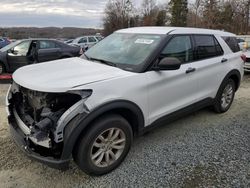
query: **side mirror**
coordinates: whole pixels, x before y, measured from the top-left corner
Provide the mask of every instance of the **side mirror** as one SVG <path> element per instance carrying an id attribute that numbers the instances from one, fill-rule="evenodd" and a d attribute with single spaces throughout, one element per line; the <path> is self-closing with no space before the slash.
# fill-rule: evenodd
<path id="1" fill-rule="evenodd" d="M 178 70 L 180 67 L 182 63 L 181 62 L 178 58 L 172 57 L 166 57 L 162 59 L 161 59 L 156 68 L 153 69 L 156 70 Z"/>

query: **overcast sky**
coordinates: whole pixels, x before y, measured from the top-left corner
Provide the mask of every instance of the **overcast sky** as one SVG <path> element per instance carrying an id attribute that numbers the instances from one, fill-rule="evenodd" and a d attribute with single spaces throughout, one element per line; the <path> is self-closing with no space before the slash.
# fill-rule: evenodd
<path id="1" fill-rule="evenodd" d="M 102 28 L 102 21 L 103 11 L 108 0 L 0 0 L 0 27 L 25 26 L 48 27 L 46 26 L 63 27 L 87 27 Z M 135 5 L 140 5 L 142 0 L 134 0 Z M 157 0 L 160 3 L 168 1 L 166 0 Z"/>

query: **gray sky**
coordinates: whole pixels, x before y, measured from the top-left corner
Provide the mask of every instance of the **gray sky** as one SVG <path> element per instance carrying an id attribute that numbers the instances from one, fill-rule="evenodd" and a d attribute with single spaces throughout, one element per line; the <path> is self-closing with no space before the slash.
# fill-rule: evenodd
<path id="1" fill-rule="evenodd" d="M 108 0 L 0 0 L 0 27 L 25 26 L 48 27 L 46 26 L 63 27 L 87 27 L 102 28 L 102 21 L 103 11 Z M 134 4 L 140 5 L 142 0 L 134 0 Z M 167 2 L 167 0 L 157 0 L 158 3 Z"/>

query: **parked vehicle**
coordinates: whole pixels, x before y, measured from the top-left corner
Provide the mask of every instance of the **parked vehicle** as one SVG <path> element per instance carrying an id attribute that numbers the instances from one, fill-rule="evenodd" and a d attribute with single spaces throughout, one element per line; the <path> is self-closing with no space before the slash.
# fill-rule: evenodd
<path id="1" fill-rule="evenodd" d="M 12 42 L 7 38 L 3 37 L 2 39 L 0 36 L 0 49 L 6 46 Z"/>
<path id="2" fill-rule="evenodd" d="M 1 49 L 0 50 L 0 74 L 7 72 L 8 73 L 14 72 L 14 71 L 23 66 L 30 64 L 44 62 L 59 59 L 72 57 L 79 56 L 80 48 L 78 47 L 73 47 L 56 40 L 46 39 L 26 39 L 24 40 L 19 40 L 8 45 Z"/>
<path id="3" fill-rule="evenodd" d="M 64 43 L 69 44 L 71 44 L 72 43 L 74 39 L 69 39 L 65 41 L 64 42 Z"/>
<path id="4" fill-rule="evenodd" d="M 245 58 L 244 71 L 246 72 L 250 72 L 250 51 L 246 51 L 245 53 L 244 51 Z"/>
<path id="5" fill-rule="evenodd" d="M 13 83 L 7 95 L 7 110 L 11 133 L 18 144 L 30 156 L 53 167 L 66 168 L 72 156 L 80 168 L 88 174 L 101 175 L 109 172 L 117 167 L 124 159 L 129 151 L 133 138 L 144 133 L 153 127 L 164 124 L 189 113 L 207 106 L 213 106 L 216 113 L 223 113 L 229 110 L 234 98 L 235 93 L 239 87 L 243 74 L 243 62 L 238 44 L 234 34 L 213 30 L 186 28 L 158 27 L 141 27 L 120 30 L 112 34 L 91 48 L 80 58 L 73 58 L 69 60 L 59 60 L 46 64 L 31 65 L 19 69 L 13 75 Z"/>
<path id="6" fill-rule="evenodd" d="M 244 48 L 246 44 L 245 40 L 240 38 L 237 38 L 237 41 L 241 50 L 244 50 Z"/>
<path id="7" fill-rule="evenodd" d="M 74 46 L 79 46 L 86 51 L 87 50 L 103 39 L 103 37 L 99 35 L 97 36 L 85 36 L 79 37 L 75 39 L 70 43 L 67 43 Z"/>

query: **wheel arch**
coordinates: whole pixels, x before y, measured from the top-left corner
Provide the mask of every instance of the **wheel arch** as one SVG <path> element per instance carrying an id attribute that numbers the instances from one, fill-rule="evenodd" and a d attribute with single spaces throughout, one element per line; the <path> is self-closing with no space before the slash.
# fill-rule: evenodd
<path id="1" fill-rule="evenodd" d="M 142 110 L 134 103 L 129 101 L 123 100 L 119 100 L 117 101 L 113 101 L 100 106 L 96 108 L 85 117 L 83 118 L 82 119 L 81 115 L 76 116 L 65 128 L 64 133 L 64 145 L 61 159 L 69 159 L 81 135 L 91 127 L 91 123 L 99 117 L 108 114 L 118 114 L 125 118 L 130 124 L 132 128 L 133 132 L 134 135 L 138 135 L 141 131 L 144 126 L 144 116 Z"/>
<path id="2" fill-rule="evenodd" d="M 240 85 L 241 79 L 241 72 L 240 74 L 239 70 L 235 69 L 233 70 L 232 70 L 226 75 L 221 84 L 226 80 L 231 79 L 235 82 L 236 90 L 237 91 Z"/>

